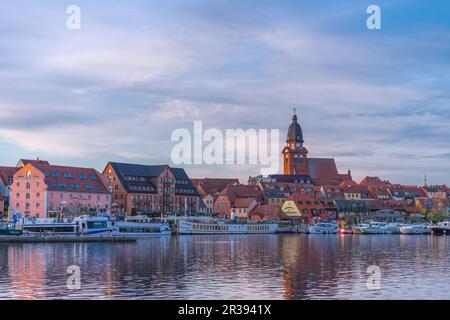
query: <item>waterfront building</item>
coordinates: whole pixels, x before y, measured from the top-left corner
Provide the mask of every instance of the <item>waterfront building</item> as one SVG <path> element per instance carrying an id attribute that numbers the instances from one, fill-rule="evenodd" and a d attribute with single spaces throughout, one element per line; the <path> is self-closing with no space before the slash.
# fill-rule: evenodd
<path id="1" fill-rule="evenodd" d="M 148 165 L 108 162 L 102 174 L 107 178 L 113 198 L 113 206 L 115 210 L 131 215 L 141 214 L 150 215 L 180 214 L 195 213 L 199 212 L 200 208 L 200 196 L 184 169 L 180 168 L 174 168 L 167 165 Z"/>
<path id="2" fill-rule="evenodd" d="M 246 221 L 249 219 L 250 213 L 253 209 L 257 207 L 258 205 L 257 199 L 253 198 L 237 198 L 232 207 L 232 210 L 234 210 L 236 214 L 236 218 L 237 218 L 242 221 Z M 226 218 L 230 219 L 231 217 L 231 213 L 227 213 L 229 214 L 226 214 Z"/>
<path id="3" fill-rule="evenodd" d="M 326 220 L 330 218 L 327 214 L 323 203 L 309 194 L 305 193 L 297 193 L 299 194 L 294 194 L 288 197 L 284 203 L 281 209 L 282 218 L 288 220 L 295 220 L 310 224 L 315 223 L 322 220 Z"/>
<path id="4" fill-rule="evenodd" d="M 203 179 L 191 179 L 199 194 L 201 198 L 205 208 L 205 213 L 210 214 L 214 214 L 214 203 L 221 191 L 222 191 L 229 185 L 239 184 L 239 180 L 232 178 L 205 178 Z"/>
<path id="5" fill-rule="evenodd" d="M 45 161 L 36 160 L 24 161 L 20 160 L 18 164 L 20 166 L 13 176 L 13 182 L 11 186 L 11 195 L 10 204 L 15 214 L 20 214 L 24 216 L 45 218 L 44 217 L 56 216 L 73 217 L 81 214 L 90 213 L 107 212 L 111 207 L 111 194 L 108 187 L 106 179 L 96 170 L 91 168 L 87 168 L 52 165 Z"/>
<path id="6" fill-rule="evenodd" d="M 214 204 L 214 213 L 221 217 L 225 217 L 229 216 L 231 209 L 236 206 L 236 201 L 239 199 L 254 199 L 258 205 L 263 202 L 263 193 L 261 189 L 257 186 L 249 185 L 244 185 L 230 185 L 225 188 L 217 197 Z"/>
<path id="7" fill-rule="evenodd" d="M 12 185 L 14 173 L 17 171 L 17 167 L 0 166 L 0 217 L 4 215 L 6 215 L 9 205 L 10 199 L 10 186 Z"/>
<path id="8" fill-rule="evenodd" d="M 274 221 L 280 220 L 281 207 L 276 204 L 262 204 L 257 206 L 250 212 L 249 217 L 250 220 L 259 221 L 263 220 Z"/>

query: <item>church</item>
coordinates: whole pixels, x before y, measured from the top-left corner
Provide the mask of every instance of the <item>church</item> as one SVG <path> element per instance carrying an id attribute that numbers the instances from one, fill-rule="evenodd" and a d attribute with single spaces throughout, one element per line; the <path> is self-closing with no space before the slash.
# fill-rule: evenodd
<path id="1" fill-rule="evenodd" d="M 334 158 L 308 158 L 308 149 L 304 146 L 304 142 L 302 129 L 298 122 L 298 119 L 294 108 L 292 121 L 288 129 L 286 144 L 282 152 L 283 160 L 283 168 L 284 174 L 275 174 L 268 177 L 279 182 L 310 183 L 317 185 L 339 185 L 342 181 L 352 180 L 350 169 L 346 174 L 340 174 L 335 163 Z"/>

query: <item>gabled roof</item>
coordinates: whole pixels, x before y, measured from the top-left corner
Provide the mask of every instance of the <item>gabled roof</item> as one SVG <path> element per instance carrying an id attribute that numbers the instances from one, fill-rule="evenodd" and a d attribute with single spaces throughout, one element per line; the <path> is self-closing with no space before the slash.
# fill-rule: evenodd
<path id="1" fill-rule="evenodd" d="M 310 175 L 313 180 L 314 184 L 320 184 L 318 185 L 327 184 L 335 184 L 340 182 L 341 178 L 339 175 L 335 162 L 333 158 L 308 158 L 308 163 L 309 171 Z"/>
<path id="2" fill-rule="evenodd" d="M 391 182 L 381 180 L 379 177 L 375 176 L 367 176 L 358 184 L 370 187 L 372 186 L 377 187 L 385 187 L 391 184 L 389 183 Z"/>
<path id="3" fill-rule="evenodd" d="M 280 213 L 281 209 L 278 205 L 272 204 L 262 204 L 264 205 L 259 205 L 254 208 L 249 214 L 250 218 L 252 216 L 258 216 L 262 219 L 277 219 Z"/>
<path id="4" fill-rule="evenodd" d="M 198 193 L 185 171 L 183 168 L 173 168 L 167 165 L 150 165 L 134 164 L 114 162 L 107 163 L 112 167 L 123 187 L 130 193 L 156 193 L 156 185 L 149 179 L 154 179 L 160 176 L 164 170 L 164 169 L 169 168 L 175 177 L 176 180 L 184 180 L 189 182 L 186 184 L 176 184 L 175 186 L 177 190 L 188 190 L 185 192 L 180 192 L 182 191 L 174 192 L 178 195 L 198 196 Z M 130 181 L 126 179 L 127 176 L 145 178 L 144 181 Z"/>
<path id="5" fill-rule="evenodd" d="M 218 178 L 205 178 L 203 179 L 192 179 L 192 181 L 195 187 L 205 196 L 209 194 L 210 195 L 214 196 L 218 194 L 229 185 L 235 184 L 239 184 L 239 180 L 238 179 Z"/>
<path id="6" fill-rule="evenodd" d="M 32 159 L 20 159 L 17 164 L 16 167 L 20 167 L 25 166 L 25 165 L 30 163 L 35 164 L 44 164 L 48 165 L 49 163 L 48 161 L 42 160 L 40 160 L 39 158 L 34 160 Z"/>
<path id="7" fill-rule="evenodd" d="M 87 168 L 75 167 L 52 165 L 44 163 L 30 162 L 20 169 L 21 171 L 26 170 L 27 166 L 32 166 L 42 172 L 45 176 L 44 180 L 49 190 L 55 190 L 60 191 L 94 193 L 105 193 L 109 194 L 110 190 L 106 184 L 105 178 L 96 170 L 92 168 Z"/>
<path id="8" fill-rule="evenodd" d="M 227 196 L 230 202 L 233 203 L 238 199 L 241 198 L 253 198 L 258 200 L 262 199 L 262 191 L 258 187 L 251 185 L 228 185 L 220 194 L 220 196 Z"/>
<path id="9" fill-rule="evenodd" d="M 234 203 L 234 207 L 237 208 L 246 208 L 250 207 L 250 205 L 256 201 L 255 198 L 238 198 Z"/>
<path id="10" fill-rule="evenodd" d="M 4 166 L 0 166 L 0 178 L 2 181 L 4 185 L 8 185 L 8 179 L 12 179 L 15 173 L 18 169 L 15 167 Z"/>

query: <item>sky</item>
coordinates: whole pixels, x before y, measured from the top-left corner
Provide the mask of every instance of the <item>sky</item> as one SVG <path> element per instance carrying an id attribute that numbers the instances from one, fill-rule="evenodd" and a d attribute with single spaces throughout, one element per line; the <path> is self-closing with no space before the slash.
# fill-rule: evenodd
<path id="1" fill-rule="evenodd" d="M 171 165 L 171 132 L 182 127 L 193 131 L 193 121 L 203 121 L 204 128 L 233 129 L 279 129 L 282 144 L 295 106 L 303 131 L 305 143 L 311 157 L 334 157 L 341 173 L 351 169 L 355 180 L 376 175 L 397 183 L 422 185 L 426 174 L 429 183 L 450 183 L 450 6 L 447 0 L 349 1 L 184 0 L 170 1 L 41 1 L 3 0 L 0 4 L 0 165 L 15 165 L 20 158 L 41 158 L 56 164 L 94 167 L 101 171 L 108 161 Z M 259 165 L 185 165 L 190 177 L 237 177 L 246 183 L 247 177 L 259 174 Z M 368 30 L 366 7 L 376 3 L 381 9 L 381 30 Z M 66 26 L 68 5 L 77 5 L 81 10 L 81 30 L 69 30 Z"/>

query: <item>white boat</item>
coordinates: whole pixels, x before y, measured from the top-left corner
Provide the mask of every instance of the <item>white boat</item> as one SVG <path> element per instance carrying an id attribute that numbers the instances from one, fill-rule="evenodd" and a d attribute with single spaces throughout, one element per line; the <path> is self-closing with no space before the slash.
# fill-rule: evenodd
<path id="1" fill-rule="evenodd" d="M 311 234 L 335 234 L 339 232 L 339 226 L 337 223 L 329 222 L 323 222 L 308 226 L 309 232 Z"/>
<path id="2" fill-rule="evenodd" d="M 362 229 L 365 228 L 369 226 L 369 224 L 363 223 L 362 224 L 358 224 L 353 226 L 352 229 L 353 233 L 356 234 L 360 234 L 362 233 Z"/>
<path id="3" fill-rule="evenodd" d="M 119 233 L 117 229 L 108 217 L 99 217 L 81 216 L 76 218 L 71 222 L 59 222 L 55 219 L 38 220 L 38 219 L 31 221 L 26 221 L 22 226 L 23 235 L 71 235 L 69 236 L 78 235 L 88 236 L 93 235 L 99 236 L 102 235 L 111 235 Z"/>
<path id="4" fill-rule="evenodd" d="M 383 234 L 387 233 L 387 230 L 386 223 L 380 222 L 370 222 L 368 226 L 360 228 L 362 234 Z"/>
<path id="5" fill-rule="evenodd" d="M 400 232 L 403 234 L 429 234 L 431 233 L 431 229 L 428 224 L 424 223 L 420 223 L 418 224 L 406 225 L 400 228 Z"/>
<path id="6" fill-rule="evenodd" d="M 151 236 L 158 235 L 171 235 L 170 226 L 166 223 L 154 223 L 144 222 L 146 223 L 137 222 L 119 221 L 114 224 L 117 226 L 119 234 L 124 236 L 141 237 Z"/>
<path id="7" fill-rule="evenodd" d="M 274 233 L 278 230 L 278 224 L 274 223 L 236 223 L 225 221 L 218 221 L 212 220 L 208 221 L 194 220 L 188 220 L 180 219 L 177 223 L 177 233 L 180 234 L 251 234 Z"/>
<path id="8" fill-rule="evenodd" d="M 402 228 L 407 228 L 411 226 L 410 224 L 398 223 L 390 223 L 386 225 L 386 233 L 395 234 L 400 234 Z"/>

